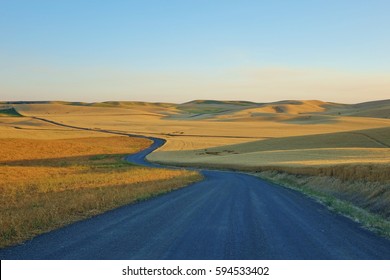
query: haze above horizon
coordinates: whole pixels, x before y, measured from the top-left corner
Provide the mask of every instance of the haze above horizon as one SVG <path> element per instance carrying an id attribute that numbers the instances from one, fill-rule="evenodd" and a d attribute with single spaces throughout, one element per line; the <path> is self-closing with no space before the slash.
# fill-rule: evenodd
<path id="1" fill-rule="evenodd" d="M 140 1 L 48 1 L 6 0 L 1 2 L 0 17 L 0 34 L 2 41 L 0 48 L 0 100 L 14 101 L 21 100 L 74 100 L 87 102 L 113 100 L 131 100 L 180 103 L 195 99 L 244 100 L 259 102 L 301 99 L 314 99 L 345 103 L 355 103 L 373 100 L 389 99 L 390 95 L 390 37 L 388 33 L 390 26 L 390 1 L 368 1 L 256 1 L 252 0 L 234 1 L 193 1 L 160 1 L 156 0 Z"/>

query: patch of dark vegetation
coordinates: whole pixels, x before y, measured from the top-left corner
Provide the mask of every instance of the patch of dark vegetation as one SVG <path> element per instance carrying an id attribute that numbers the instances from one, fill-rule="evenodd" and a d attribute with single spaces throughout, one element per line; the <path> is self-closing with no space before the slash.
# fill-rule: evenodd
<path id="1" fill-rule="evenodd" d="M 49 104 L 53 102 L 51 101 L 5 101 L 7 102 L 3 102 L 3 104 Z"/>
<path id="2" fill-rule="evenodd" d="M 18 117 L 22 117 L 22 115 L 18 112 L 17 112 L 15 108 L 11 107 L 9 108 L 0 108 L 0 116 L 5 116 Z"/>
<path id="3" fill-rule="evenodd" d="M 198 155 L 206 154 L 211 155 L 222 155 L 235 154 L 239 154 L 238 152 L 231 150 L 226 150 L 226 149 L 222 151 L 208 151 L 207 149 L 203 152 L 205 153 L 198 153 Z"/>
<path id="4" fill-rule="evenodd" d="M 274 109 L 276 113 L 284 113 L 284 109 L 282 107 L 278 106 L 274 106 L 273 109 Z"/>

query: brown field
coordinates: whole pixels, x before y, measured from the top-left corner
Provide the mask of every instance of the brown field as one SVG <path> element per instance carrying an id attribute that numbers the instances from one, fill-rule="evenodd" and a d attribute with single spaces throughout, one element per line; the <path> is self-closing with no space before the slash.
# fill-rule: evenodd
<path id="1" fill-rule="evenodd" d="M 0 139 L 0 218 L 0 247 L 18 243 L 39 234 L 84 218 L 89 217 L 116 207 L 163 193 L 184 186 L 201 178 L 196 172 L 180 170 L 154 169 L 135 166 L 128 164 L 122 160 L 123 155 L 136 152 L 148 146 L 151 141 L 143 139 L 124 137 L 89 137 L 83 138 L 56 140 L 12 139 Z"/>
<path id="2" fill-rule="evenodd" d="M 148 156 L 149 160 L 162 163 L 190 166 L 224 168 L 254 172 L 285 172 L 291 181 L 296 176 L 297 183 L 303 175 L 310 179 L 304 185 L 317 185 L 319 177 L 334 183 L 327 189 L 325 182 L 319 189 L 388 218 L 390 181 L 390 100 L 375 101 L 358 104 L 340 104 L 313 100 L 305 101 L 296 101 L 290 100 L 271 103 L 258 103 L 231 101 L 198 100 L 182 104 L 127 102 L 80 103 L 61 102 L 21 103 L 11 105 L 22 117 L 7 113 L 0 117 L 0 138 L 53 140 L 57 139 L 66 146 L 65 138 L 107 137 L 111 135 L 98 132 L 78 130 L 52 124 L 32 117 L 38 117 L 67 125 L 160 137 L 166 139 L 167 143 L 157 151 Z"/>

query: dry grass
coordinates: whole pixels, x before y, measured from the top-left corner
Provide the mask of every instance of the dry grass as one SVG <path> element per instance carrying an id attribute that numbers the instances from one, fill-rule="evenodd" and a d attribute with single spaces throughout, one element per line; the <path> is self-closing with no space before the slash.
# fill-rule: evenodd
<path id="1" fill-rule="evenodd" d="M 200 175 L 196 172 L 180 170 L 154 169 L 130 165 L 122 160 L 124 154 L 133 153 L 149 145 L 149 140 L 125 137 L 104 137 L 102 138 L 90 138 L 55 140 L 0 139 L 0 155 L 2 159 L 0 167 L 0 247 L 15 244 L 39 234 L 108 210 L 178 188 L 200 179 Z"/>
<path id="2" fill-rule="evenodd" d="M 140 138 L 134 138 L 118 136 L 116 137 L 105 137 L 101 138 L 95 137 L 91 137 L 68 139 L 46 140 L 22 139 L 0 139 L 0 162 L 9 164 L 10 161 L 21 161 L 43 159 L 49 159 L 84 156 L 102 154 L 117 154 L 134 153 L 148 147 L 152 142 L 152 141 Z"/>
<path id="3" fill-rule="evenodd" d="M 310 196 L 314 197 L 334 210 L 349 217 L 378 232 L 390 238 L 390 179 L 388 174 L 387 179 L 381 182 L 375 181 L 368 181 L 363 179 L 353 180 L 343 180 L 333 176 L 323 176 L 322 173 L 309 175 L 298 175 L 274 170 L 272 171 L 262 171 L 255 174 L 262 178 L 303 192 Z M 344 167 L 344 170 L 349 169 L 354 170 L 356 166 Z M 353 178 L 353 174 L 346 173 L 345 177 Z M 338 171 L 340 175 L 344 171 Z M 387 170 L 381 169 L 382 172 Z M 362 173 L 367 175 L 367 172 Z"/>
<path id="4" fill-rule="evenodd" d="M 322 176 L 331 177 L 340 180 L 341 182 L 345 182 L 352 181 L 352 182 L 359 181 L 371 182 L 380 183 L 390 190 L 390 164 L 341 164 L 339 165 L 335 165 L 315 167 L 296 167 L 274 166 L 266 166 L 258 168 L 256 171 L 280 171 L 285 172 L 291 174 L 299 175 L 318 176 Z M 389 196 L 388 206 L 390 207 L 390 198 Z"/>

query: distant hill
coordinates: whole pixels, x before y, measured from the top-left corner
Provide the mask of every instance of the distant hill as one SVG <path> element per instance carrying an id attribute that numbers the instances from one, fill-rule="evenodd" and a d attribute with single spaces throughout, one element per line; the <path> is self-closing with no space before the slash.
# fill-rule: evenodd
<path id="1" fill-rule="evenodd" d="M 377 118 L 390 118 L 390 99 L 385 100 L 375 101 L 361 103 L 353 105 L 351 107 L 347 113 L 352 116 L 372 117 Z"/>
<path id="2" fill-rule="evenodd" d="M 313 118 L 318 115 L 326 116 L 351 116 L 377 118 L 390 118 L 390 99 L 353 104 L 344 104 L 314 100 L 284 100 L 275 102 L 261 103 L 246 101 L 210 100 L 194 100 L 180 104 L 156 102 L 125 101 L 85 102 L 45 101 L 20 101 L 4 102 L 0 103 L 6 106 L 10 106 L 14 105 L 18 110 L 21 105 L 24 110 L 28 110 L 28 106 L 43 105 L 96 107 L 118 108 L 152 112 L 156 112 L 160 114 L 164 114 L 169 117 L 179 118 L 204 119 L 219 117 L 228 118 L 250 118 L 263 117 L 284 118 L 294 118 L 298 115 Z M 7 111 L 3 111 L 2 115 L 11 115 L 15 116 L 20 115 L 15 109 Z M 48 111 L 51 108 L 47 107 Z"/>
<path id="3" fill-rule="evenodd" d="M 252 106 L 260 104 L 258 103 L 247 101 L 228 101 L 210 100 L 194 100 L 192 101 L 186 102 L 179 105 L 217 105 L 221 106 L 226 105 L 248 106 Z"/>

